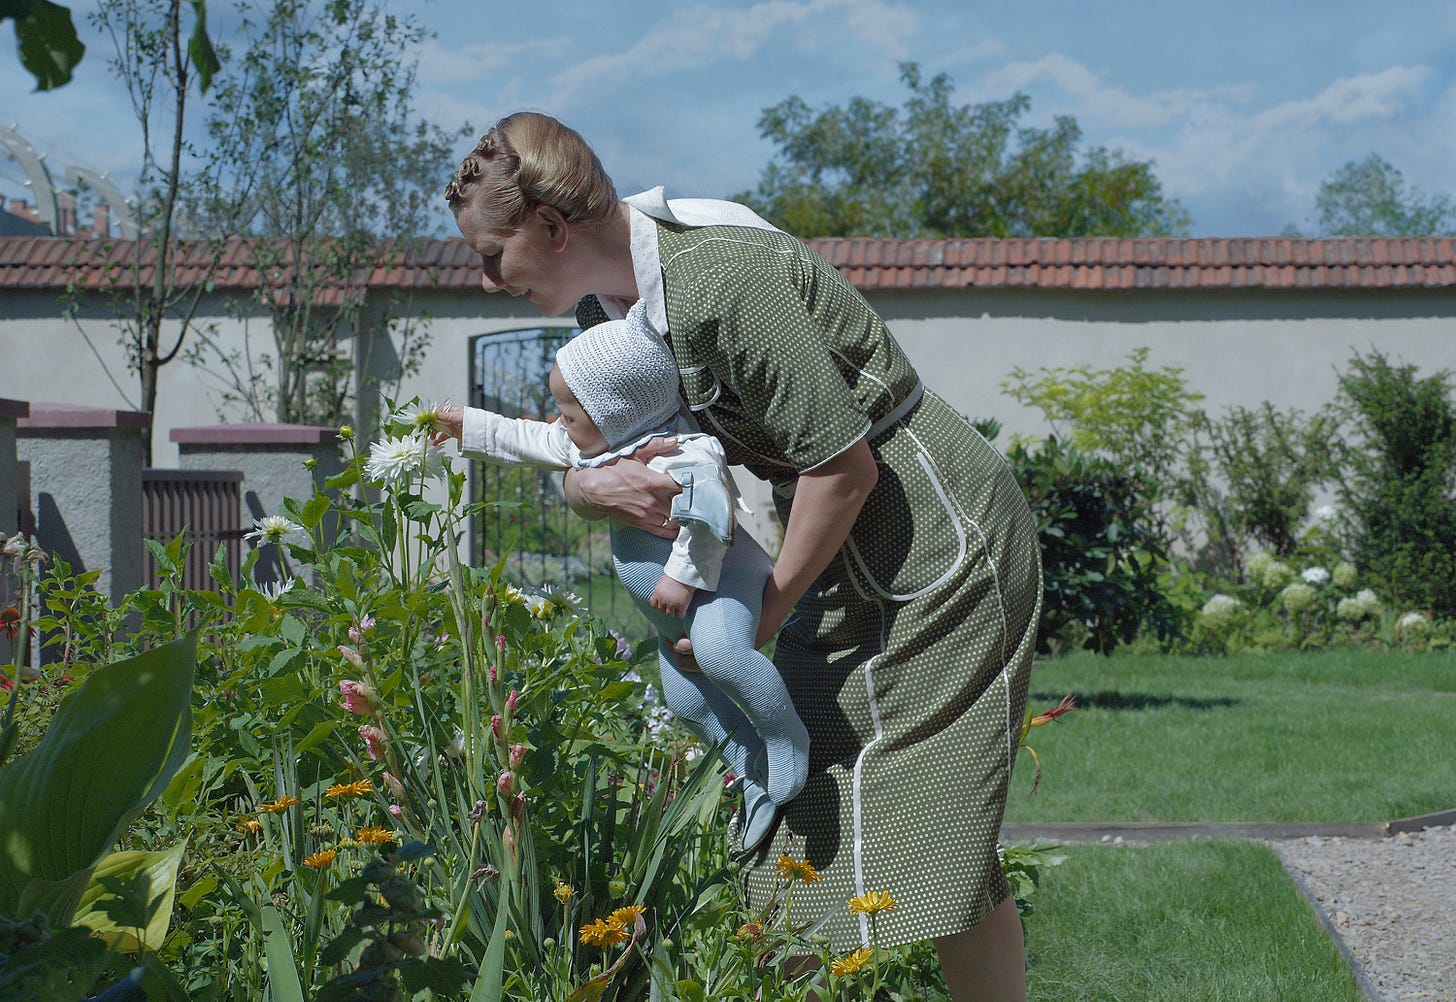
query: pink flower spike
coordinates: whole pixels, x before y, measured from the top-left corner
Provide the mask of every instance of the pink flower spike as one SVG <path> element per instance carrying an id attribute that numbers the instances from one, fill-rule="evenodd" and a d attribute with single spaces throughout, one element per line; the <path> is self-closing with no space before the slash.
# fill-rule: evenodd
<path id="1" fill-rule="evenodd" d="M 496 666 L 493 664 L 488 665 L 488 676 L 490 684 L 494 686 L 498 684 L 498 674 Z"/>
<path id="2" fill-rule="evenodd" d="M 516 708 L 518 698 L 518 694 L 517 690 L 513 689 L 508 694 L 505 706 L 506 714 L 513 715 Z"/>
<path id="3" fill-rule="evenodd" d="M 502 772 L 498 778 L 497 785 L 497 790 L 500 796 L 504 799 L 510 799 L 514 790 L 514 776 L 509 772 Z"/>
<path id="4" fill-rule="evenodd" d="M 358 651 L 346 645 L 338 645 L 338 651 L 351 666 L 357 669 L 362 667 L 363 663 L 362 658 Z"/>
<path id="5" fill-rule="evenodd" d="M 350 713 L 357 715 L 368 716 L 373 716 L 377 709 L 376 696 L 372 688 L 362 682 L 346 679 L 339 682 L 339 688 L 343 698 L 342 706 Z"/>
<path id="6" fill-rule="evenodd" d="M 516 794 L 511 802 L 510 811 L 512 816 L 516 821 L 520 821 L 523 816 L 525 804 L 525 797 L 524 792 Z"/>
<path id="7" fill-rule="evenodd" d="M 388 808 L 389 813 L 394 817 L 397 818 L 401 817 L 403 812 L 402 807 L 398 804 L 390 804 Z"/>
<path id="8" fill-rule="evenodd" d="M 364 740 L 368 757 L 372 760 L 378 761 L 384 759 L 387 742 L 387 736 L 380 728 L 370 725 L 363 725 L 358 728 L 359 736 Z"/>
<path id="9" fill-rule="evenodd" d="M 515 770 L 519 769 L 527 750 L 524 744 L 518 742 L 511 747 L 508 758 L 511 769 Z"/>
<path id="10" fill-rule="evenodd" d="M 504 634 L 501 634 L 496 636 L 496 646 L 499 652 L 504 653 L 506 648 L 507 642 L 506 638 Z"/>
<path id="11" fill-rule="evenodd" d="M 500 745 L 504 746 L 506 742 L 505 739 L 503 719 L 500 715 L 493 715 L 491 719 L 491 730 L 496 740 Z"/>

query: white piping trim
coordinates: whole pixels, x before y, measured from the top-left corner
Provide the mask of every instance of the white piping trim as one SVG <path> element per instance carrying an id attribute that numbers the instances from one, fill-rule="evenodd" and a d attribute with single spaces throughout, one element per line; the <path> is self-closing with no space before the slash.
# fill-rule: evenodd
<path id="1" fill-rule="evenodd" d="M 864 679 L 873 735 L 857 755 L 851 772 L 852 808 L 852 854 L 855 896 L 867 894 L 864 864 L 864 832 L 862 786 L 864 761 L 867 755 L 884 737 L 875 688 L 873 669 L 882 658 L 887 643 L 885 610 L 883 603 L 877 596 L 864 592 L 851 569 L 846 566 L 848 581 L 862 597 L 875 603 L 880 613 L 880 652 L 865 662 Z M 872 947 L 871 932 L 868 916 L 861 914 L 858 918 L 862 947 Z"/>

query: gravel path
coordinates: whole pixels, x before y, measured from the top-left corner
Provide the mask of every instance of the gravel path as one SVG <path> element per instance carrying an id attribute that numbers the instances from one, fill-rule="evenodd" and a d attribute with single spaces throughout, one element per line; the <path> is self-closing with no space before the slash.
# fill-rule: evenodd
<path id="1" fill-rule="evenodd" d="M 1446 826 L 1379 839 L 1314 836 L 1270 841 L 1287 869 L 1303 883 L 1362 969 L 1366 988 L 1380 1002 L 1407 1002 L 1411 1000 L 1456 1000 L 1456 827 Z"/>

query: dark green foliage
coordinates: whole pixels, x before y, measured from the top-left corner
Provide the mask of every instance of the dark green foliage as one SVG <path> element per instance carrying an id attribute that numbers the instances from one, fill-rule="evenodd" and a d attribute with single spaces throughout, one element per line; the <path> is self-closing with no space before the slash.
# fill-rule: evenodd
<path id="1" fill-rule="evenodd" d="M 976 105 L 953 104 L 953 82 L 943 73 L 924 83 L 916 63 L 903 63 L 900 76 L 911 93 L 902 109 L 861 98 L 816 112 L 795 95 L 764 111 L 759 121 L 760 133 L 779 147 L 779 159 L 765 167 L 756 191 L 735 196 L 798 236 L 973 237 L 1042 236 L 1046 237 L 1164 235 L 1185 232 L 1188 220 L 1180 205 L 1164 196 L 1150 164 L 1101 147 L 1078 149 L 1083 135 L 1074 118 L 1059 115 L 1050 130 L 1019 125 L 1031 104 L 1026 94 Z"/>
<path id="2" fill-rule="evenodd" d="M 1451 372 L 1444 370 L 1420 379 L 1414 365 L 1393 365 L 1383 354 L 1353 355 L 1349 370 L 1340 376 L 1341 404 L 1354 431 L 1352 446 L 1345 451 L 1346 474 L 1340 492 L 1349 521 L 1351 550 L 1357 565 L 1374 580 L 1377 590 L 1401 603 L 1445 616 L 1456 615 L 1456 405 L 1452 398 Z"/>
<path id="3" fill-rule="evenodd" d="M 1046 653 L 1071 632 L 1084 633 L 1083 648 L 1109 654 L 1119 643 L 1130 643 L 1144 627 L 1164 640 L 1180 634 L 1182 611 L 1164 594 L 1159 577 L 1167 568 L 1167 556 L 1157 534 L 1155 518 L 1145 486 L 1109 461 L 1064 445 L 1052 436 L 1030 450 L 1023 443 L 1012 447 L 1007 457 L 1036 517 L 1042 552 L 1044 599 L 1037 648 Z"/>

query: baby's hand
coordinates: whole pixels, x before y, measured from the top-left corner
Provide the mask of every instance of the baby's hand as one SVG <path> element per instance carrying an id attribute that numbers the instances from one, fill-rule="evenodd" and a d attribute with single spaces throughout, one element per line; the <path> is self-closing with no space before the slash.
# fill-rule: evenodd
<path id="1" fill-rule="evenodd" d="M 658 581 L 650 600 L 650 605 L 657 610 L 678 618 L 684 616 L 695 594 L 696 588 L 682 583 L 664 574 Z"/>

